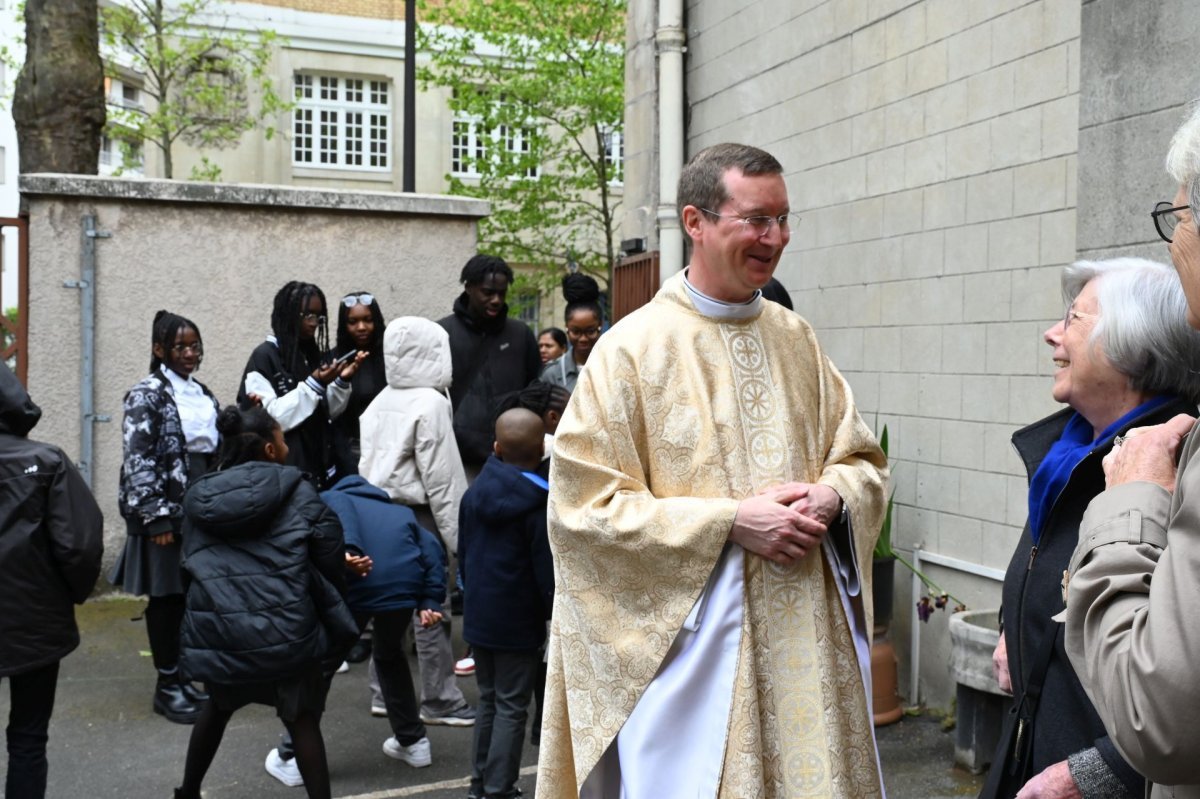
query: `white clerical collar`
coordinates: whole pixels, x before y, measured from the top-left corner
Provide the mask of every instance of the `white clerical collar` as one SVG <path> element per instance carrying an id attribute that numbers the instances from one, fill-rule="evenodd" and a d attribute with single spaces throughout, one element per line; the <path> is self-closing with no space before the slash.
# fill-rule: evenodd
<path id="1" fill-rule="evenodd" d="M 762 295 L 760 290 L 756 290 L 751 299 L 743 303 L 729 303 L 711 297 L 698 290 L 688 279 L 688 269 L 684 268 L 683 279 L 685 289 L 696 310 L 704 315 L 721 319 L 743 320 L 756 317 L 760 313 L 762 301 Z"/>

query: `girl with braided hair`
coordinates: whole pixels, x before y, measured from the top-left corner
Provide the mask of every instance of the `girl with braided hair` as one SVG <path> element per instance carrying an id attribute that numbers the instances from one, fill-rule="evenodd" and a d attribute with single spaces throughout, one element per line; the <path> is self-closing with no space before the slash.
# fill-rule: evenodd
<path id="1" fill-rule="evenodd" d="M 132 594 L 150 596 L 144 615 L 151 653 L 158 676 L 152 707 L 155 712 L 176 723 L 193 724 L 207 696 L 179 677 L 179 630 L 185 607 L 180 567 L 180 536 L 183 497 L 190 483 L 210 470 L 219 439 L 216 423 L 219 404 L 208 388 L 192 377 L 204 357 L 199 329 L 192 321 L 162 309 L 155 314 L 152 330 L 150 374 L 129 390 L 124 399 L 123 457 L 119 481 L 119 509 L 126 523 L 127 540 L 109 581 Z"/>
<path id="2" fill-rule="evenodd" d="M 566 353 L 546 364 L 541 373 L 541 380 L 565 387 L 569 391 L 573 391 L 578 377 L 602 331 L 603 314 L 600 304 L 600 289 L 596 281 L 589 276 L 579 273 L 565 275 L 562 282 L 563 295 L 567 302 L 565 313 L 566 333 L 570 346 Z"/>
<path id="3" fill-rule="evenodd" d="M 346 408 L 351 392 L 351 380 L 368 353 L 361 351 L 347 363 L 324 359 L 329 343 L 326 299 L 319 287 L 309 283 L 290 281 L 276 293 L 271 318 L 272 333 L 252 352 L 245 368 L 238 396 L 238 403 L 245 409 L 257 398 L 283 429 L 289 449 L 288 464 L 298 467 L 319 490 L 336 483 L 337 473 L 331 424 Z"/>

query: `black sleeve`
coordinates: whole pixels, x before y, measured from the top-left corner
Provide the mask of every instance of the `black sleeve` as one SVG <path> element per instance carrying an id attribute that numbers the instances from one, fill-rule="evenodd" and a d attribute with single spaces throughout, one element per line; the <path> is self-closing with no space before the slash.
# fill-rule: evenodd
<path id="1" fill-rule="evenodd" d="M 532 330 L 524 325 L 525 375 L 524 385 L 528 385 L 540 376 L 543 367 L 536 338 Z"/>
<path id="2" fill-rule="evenodd" d="M 300 504 L 299 511 L 312 528 L 312 534 L 309 538 L 309 557 L 318 571 L 334 585 L 340 594 L 344 595 L 346 590 L 345 561 L 345 549 L 342 526 L 336 513 L 323 502 L 311 484 L 303 481 L 296 489 L 295 500 Z"/>
<path id="3" fill-rule="evenodd" d="M 90 490 L 73 464 L 60 451 L 59 464 L 50 486 L 44 525 L 50 537 L 55 560 L 68 586 L 74 603 L 82 603 L 90 594 L 100 573 L 103 544 L 103 519 L 102 514 Z"/>

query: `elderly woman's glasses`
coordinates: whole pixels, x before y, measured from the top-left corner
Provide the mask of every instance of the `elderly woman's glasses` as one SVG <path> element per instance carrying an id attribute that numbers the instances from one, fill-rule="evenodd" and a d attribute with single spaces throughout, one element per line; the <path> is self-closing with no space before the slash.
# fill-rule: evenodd
<path id="1" fill-rule="evenodd" d="M 1098 317 L 1098 314 L 1089 313 L 1076 311 L 1073 304 L 1066 309 L 1063 320 L 1064 330 L 1070 328 L 1072 322 L 1085 319 L 1093 319 Z"/>
<path id="2" fill-rule="evenodd" d="M 1167 244 L 1172 242 L 1173 234 L 1180 220 L 1174 213 L 1189 209 L 1189 205 L 1179 206 L 1172 206 L 1170 202 L 1164 201 L 1156 204 L 1155 208 L 1151 215 L 1154 221 L 1157 233 Z"/>

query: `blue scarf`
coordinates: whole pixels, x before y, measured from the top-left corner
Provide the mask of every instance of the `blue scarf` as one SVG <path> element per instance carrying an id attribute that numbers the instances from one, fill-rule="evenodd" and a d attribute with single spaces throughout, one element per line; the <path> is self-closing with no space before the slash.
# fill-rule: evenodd
<path id="1" fill-rule="evenodd" d="M 1093 440 L 1093 427 L 1078 413 L 1073 414 L 1064 429 L 1060 439 L 1051 446 L 1031 480 L 1028 496 L 1030 530 L 1033 543 L 1037 545 L 1052 507 L 1068 481 L 1074 468 L 1093 451 L 1107 448 L 1116 433 L 1138 417 L 1174 400 L 1172 396 L 1162 396 L 1150 400 L 1136 407 L 1108 426 Z"/>

